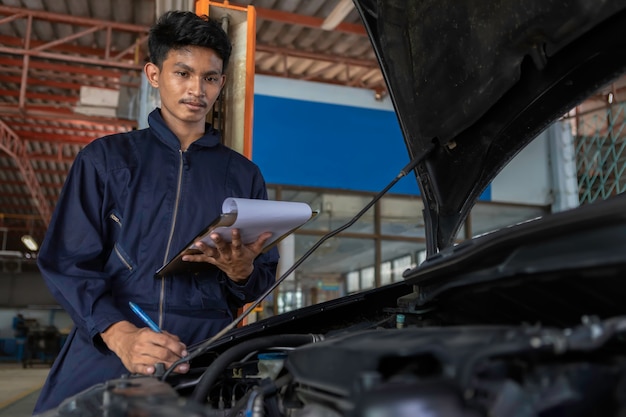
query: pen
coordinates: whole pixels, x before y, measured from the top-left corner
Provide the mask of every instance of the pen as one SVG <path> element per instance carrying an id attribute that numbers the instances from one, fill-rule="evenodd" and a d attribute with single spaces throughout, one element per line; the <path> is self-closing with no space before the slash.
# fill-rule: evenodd
<path id="1" fill-rule="evenodd" d="M 129 302 L 129 305 L 132 311 L 146 324 L 155 332 L 161 333 L 161 329 L 159 327 L 139 306 L 132 302 Z"/>

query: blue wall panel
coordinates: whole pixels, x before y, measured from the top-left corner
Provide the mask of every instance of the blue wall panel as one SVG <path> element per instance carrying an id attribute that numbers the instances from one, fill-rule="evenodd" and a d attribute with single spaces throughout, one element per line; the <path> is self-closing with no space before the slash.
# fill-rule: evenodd
<path id="1" fill-rule="evenodd" d="M 408 162 L 408 155 L 395 113 L 388 111 L 268 96 L 256 94 L 255 99 L 253 141 L 253 159 L 260 167 L 268 183 L 377 192 L 386 186 Z M 398 182 L 389 192 L 393 193 L 420 195 L 415 176 L 411 173 Z M 488 189 L 482 198 L 489 199 Z"/>
<path id="2" fill-rule="evenodd" d="M 368 191 L 378 191 L 394 178 L 408 161 L 408 156 L 394 112 L 368 109 L 259 95 L 255 95 L 253 143 L 253 159 L 261 168 L 267 182 L 271 183 Z M 415 176 L 406 176 L 392 189 L 392 193 L 419 194 Z"/>

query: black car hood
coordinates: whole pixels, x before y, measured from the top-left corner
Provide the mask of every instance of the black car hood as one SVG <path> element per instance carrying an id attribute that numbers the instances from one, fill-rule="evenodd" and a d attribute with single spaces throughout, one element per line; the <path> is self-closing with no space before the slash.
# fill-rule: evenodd
<path id="1" fill-rule="evenodd" d="M 503 0 L 499 2 L 443 0 L 354 0 L 377 54 L 404 136 L 410 159 L 421 159 L 415 171 L 423 198 L 428 254 L 433 254 L 453 244 L 456 234 L 478 197 L 503 167 L 547 126 L 591 93 L 614 78 L 626 65 L 625 29 L 626 25 L 626 0 Z"/>

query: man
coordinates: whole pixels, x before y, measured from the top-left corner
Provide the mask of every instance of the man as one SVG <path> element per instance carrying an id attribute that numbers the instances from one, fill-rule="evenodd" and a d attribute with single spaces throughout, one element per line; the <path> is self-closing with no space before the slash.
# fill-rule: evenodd
<path id="1" fill-rule="evenodd" d="M 228 37 L 217 23 L 189 12 L 166 12 L 151 29 L 149 36 L 150 62 L 143 68 L 150 84 L 159 90 L 162 106 L 149 115 L 149 128 L 99 139 L 86 146 L 78 155 L 67 178 L 38 258 L 39 267 L 51 291 L 72 317 L 75 325 L 51 371 L 35 408 L 35 414 L 54 407 L 64 399 L 100 382 L 129 373 L 153 374 L 157 362 L 167 366 L 187 355 L 186 346 L 204 340 L 232 322 L 236 309 L 259 296 L 274 282 L 278 255 L 275 249 L 261 255 L 262 246 L 271 234 L 262 234 L 256 242 L 243 246 L 238 231 L 233 231 L 231 244 L 213 234 L 215 246 L 199 245 L 202 254 L 184 257 L 187 262 L 208 262 L 208 272 L 154 278 L 155 271 L 170 259 L 220 213 L 222 201 L 227 197 L 267 199 L 265 182 L 257 166 L 239 154 L 221 144 L 218 132 L 205 122 L 206 116 L 220 93 L 225 81 L 224 72 L 231 50 Z M 151 331 L 128 307 L 131 301 L 139 305 L 158 325 L 163 332 Z M 188 372 L 188 364 L 180 364 L 175 371 Z"/>

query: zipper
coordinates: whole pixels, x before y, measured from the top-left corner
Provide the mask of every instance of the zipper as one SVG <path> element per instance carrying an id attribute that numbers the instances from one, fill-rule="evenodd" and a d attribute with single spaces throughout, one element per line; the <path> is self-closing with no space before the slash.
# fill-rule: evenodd
<path id="1" fill-rule="evenodd" d="M 121 252 L 118 247 L 117 242 L 114 246 L 114 250 L 117 256 L 120 260 L 126 267 L 129 271 L 133 271 L 133 267 L 126 259 L 126 258 Z M 114 213 L 111 213 L 109 216 L 110 220 L 111 218 L 121 229 L 122 225 L 120 218 Z"/>
<path id="2" fill-rule="evenodd" d="M 176 223 L 182 184 L 183 168 L 183 151 L 179 149 L 179 169 L 175 204 L 171 227 L 164 258 L 163 265 L 165 265 L 168 259 L 175 228 Z M 161 287 L 159 303 L 159 327 L 163 327 L 164 315 L 165 289 L 165 275 L 161 279 Z"/>
<path id="3" fill-rule="evenodd" d="M 109 217 L 116 223 L 117 223 L 119 227 L 122 227 L 121 220 L 113 213 L 111 213 Z"/>
<path id="4" fill-rule="evenodd" d="M 114 249 L 114 250 L 118 257 L 127 268 L 130 271 L 134 270 L 133 269 L 132 265 L 130 264 L 122 254 L 118 248 L 117 244 L 115 244 Z"/>

